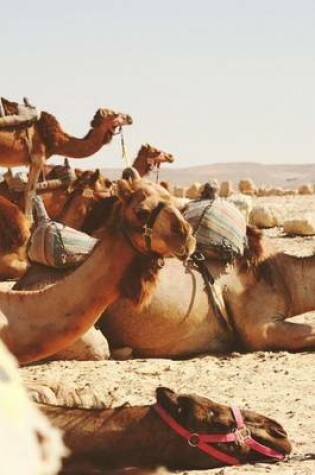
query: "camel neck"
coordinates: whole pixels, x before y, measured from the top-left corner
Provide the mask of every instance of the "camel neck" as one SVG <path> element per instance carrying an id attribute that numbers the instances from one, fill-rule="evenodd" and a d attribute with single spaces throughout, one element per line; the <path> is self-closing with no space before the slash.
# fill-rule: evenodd
<path id="1" fill-rule="evenodd" d="M 4 340 L 21 362 L 33 361 L 46 357 L 73 342 L 93 325 L 105 308 L 116 300 L 119 295 L 119 285 L 126 269 L 137 255 L 135 251 L 126 241 L 125 236 L 121 233 L 112 233 L 108 232 L 90 256 L 77 270 L 54 285 L 39 291 L 0 292 L 0 306 L 7 323 L 1 334 Z"/>
<path id="2" fill-rule="evenodd" d="M 54 154 L 62 155 L 67 156 L 71 158 L 84 158 L 89 156 L 95 153 L 100 150 L 102 146 L 110 142 L 113 135 L 109 129 L 107 123 L 103 126 L 96 127 L 91 129 L 87 135 L 83 138 L 77 138 L 66 134 L 59 140 L 58 144 L 54 149 Z"/>
<path id="3" fill-rule="evenodd" d="M 124 407 L 108 410 L 65 409 L 52 406 L 41 406 L 46 414 L 65 432 L 65 443 L 70 448 L 73 455 L 72 459 L 74 463 L 80 463 L 81 457 L 85 461 L 91 458 L 91 464 L 97 461 L 101 465 L 114 468 L 133 466 L 145 467 L 164 466 L 183 466 L 189 457 L 193 457 L 193 450 L 163 422 L 151 406 Z"/>
<path id="4" fill-rule="evenodd" d="M 136 169 L 141 177 L 144 177 L 148 175 L 149 173 L 149 168 L 145 157 L 140 154 L 140 155 L 137 156 L 132 165 L 132 167 Z"/>

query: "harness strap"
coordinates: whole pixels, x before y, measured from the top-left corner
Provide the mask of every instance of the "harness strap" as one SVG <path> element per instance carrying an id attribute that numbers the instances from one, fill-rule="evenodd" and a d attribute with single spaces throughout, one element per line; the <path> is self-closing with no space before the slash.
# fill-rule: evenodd
<path id="1" fill-rule="evenodd" d="M 148 220 L 145 224 L 143 228 L 144 230 L 144 235 L 146 247 L 148 251 L 152 251 L 151 240 L 152 242 L 153 227 L 157 218 L 157 217 L 161 210 L 165 207 L 165 203 L 161 202 L 160 202 L 157 207 L 153 210 Z"/>
<path id="2" fill-rule="evenodd" d="M 153 407 L 160 416 L 163 421 L 177 433 L 185 439 L 191 447 L 197 447 L 204 452 L 213 457 L 229 465 L 240 465 L 241 461 L 235 457 L 229 455 L 213 447 L 208 443 L 229 443 L 233 442 L 239 444 L 245 444 L 253 450 L 276 460 L 282 460 L 285 458 L 284 454 L 273 449 L 258 442 L 251 437 L 250 430 L 246 428 L 241 412 L 236 405 L 232 405 L 231 408 L 236 424 L 236 430 L 230 432 L 225 434 L 204 434 L 192 433 L 176 421 L 160 404 L 156 403 Z"/>

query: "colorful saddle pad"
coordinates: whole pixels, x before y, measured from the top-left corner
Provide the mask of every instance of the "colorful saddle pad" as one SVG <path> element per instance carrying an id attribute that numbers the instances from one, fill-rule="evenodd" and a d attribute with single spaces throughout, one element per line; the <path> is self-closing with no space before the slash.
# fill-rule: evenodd
<path id="1" fill-rule="evenodd" d="M 212 200 L 200 200 L 190 202 L 184 212 L 185 219 L 189 222 L 193 229 L 194 235 L 197 241 L 197 247 L 201 252 L 214 251 L 214 256 L 217 251 L 219 257 L 229 259 L 238 256 L 243 255 L 245 247 L 247 243 L 246 234 L 246 222 L 244 217 L 235 205 L 220 198 L 216 198 Z"/>
<path id="2" fill-rule="evenodd" d="M 39 263 L 51 267 L 60 268 L 76 266 L 84 261 L 92 251 L 98 240 L 84 233 L 54 221 L 51 221 L 46 211 L 43 203 L 40 197 L 35 197 L 34 202 L 38 223 L 31 236 L 28 248 L 28 258 L 33 262 Z"/>

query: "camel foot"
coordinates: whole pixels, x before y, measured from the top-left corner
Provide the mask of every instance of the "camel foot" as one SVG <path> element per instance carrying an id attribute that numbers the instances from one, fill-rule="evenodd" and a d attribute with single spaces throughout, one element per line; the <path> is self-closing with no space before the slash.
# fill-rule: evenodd
<path id="1" fill-rule="evenodd" d="M 133 357 L 133 352 L 132 348 L 127 347 L 123 347 L 121 348 L 111 349 L 111 358 L 113 359 L 122 361 L 130 359 Z"/>

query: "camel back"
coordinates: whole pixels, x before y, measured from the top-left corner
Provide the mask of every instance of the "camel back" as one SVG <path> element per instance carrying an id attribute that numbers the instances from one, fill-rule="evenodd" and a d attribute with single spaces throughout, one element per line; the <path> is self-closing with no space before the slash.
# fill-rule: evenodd
<path id="1" fill-rule="evenodd" d="M 190 202 L 184 212 L 184 217 L 192 226 L 197 243 L 197 249 L 206 254 L 211 256 L 230 260 L 235 257 L 243 255 L 247 243 L 246 232 L 246 222 L 242 214 L 235 205 L 219 198 L 209 200 L 201 200 Z"/>

